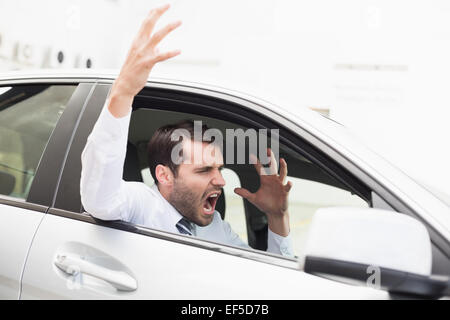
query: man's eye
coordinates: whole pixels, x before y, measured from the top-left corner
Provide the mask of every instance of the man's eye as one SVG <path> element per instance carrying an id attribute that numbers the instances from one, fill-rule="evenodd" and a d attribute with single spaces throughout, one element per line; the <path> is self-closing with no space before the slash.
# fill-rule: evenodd
<path id="1" fill-rule="evenodd" d="M 212 171 L 213 171 L 214 168 L 203 168 L 205 169 L 201 169 L 197 170 L 197 173 L 208 173 Z M 217 169 L 219 170 L 220 171 L 221 171 L 225 168 L 221 167 Z"/>

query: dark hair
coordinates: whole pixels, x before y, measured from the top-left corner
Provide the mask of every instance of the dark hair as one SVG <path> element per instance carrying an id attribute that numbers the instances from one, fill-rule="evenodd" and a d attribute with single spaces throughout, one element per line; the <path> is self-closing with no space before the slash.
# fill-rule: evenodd
<path id="1" fill-rule="evenodd" d="M 179 141 L 172 141 L 171 136 L 178 129 L 184 129 L 188 131 L 192 140 L 195 140 L 194 131 L 194 121 L 190 120 L 185 120 L 175 124 L 167 125 L 157 129 L 148 143 L 147 147 L 149 168 L 152 176 L 156 184 L 158 183 L 155 172 L 156 166 L 159 164 L 169 167 L 176 178 L 179 165 L 174 163 L 171 157 L 173 148 L 182 141 L 181 136 Z M 207 143 L 211 143 L 211 141 L 204 141 L 203 138 L 205 131 L 209 129 L 207 125 L 203 124 L 202 127 L 202 135 L 201 140 Z"/>

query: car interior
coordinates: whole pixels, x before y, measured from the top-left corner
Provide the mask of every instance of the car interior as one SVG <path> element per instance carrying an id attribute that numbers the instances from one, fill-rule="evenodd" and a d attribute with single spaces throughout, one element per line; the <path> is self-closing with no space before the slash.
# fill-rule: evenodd
<path id="1" fill-rule="evenodd" d="M 147 158 L 147 144 L 152 135 L 158 128 L 167 124 L 172 124 L 187 119 L 196 121 L 200 120 L 210 128 L 219 129 L 225 138 L 225 130 L 241 128 L 245 131 L 249 128 L 235 123 L 203 115 L 173 111 L 138 108 L 133 111 L 130 122 L 129 138 L 123 176 L 125 181 L 138 181 L 143 182 L 142 170 L 148 170 Z M 344 190 L 351 191 L 348 187 L 334 178 L 316 165 L 280 142 L 279 156 L 285 159 L 288 165 L 289 177 L 293 177 L 321 183 Z M 244 199 L 244 204 L 248 243 L 253 249 L 266 250 L 267 246 L 267 220 L 266 215 Z M 259 177 L 252 164 L 238 164 L 232 164 L 225 163 L 225 167 L 235 172 L 239 178 L 241 186 L 253 192 L 259 188 Z M 224 193 L 222 193 L 216 207 L 224 220 L 226 218 L 227 208 Z M 246 139 L 246 159 L 248 159 L 248 139 Z M 234 153 L 236 161 L 236 143 L 234 143 Z M 226 160 L 226 149 L 224 145 L 224 156 Z"/>

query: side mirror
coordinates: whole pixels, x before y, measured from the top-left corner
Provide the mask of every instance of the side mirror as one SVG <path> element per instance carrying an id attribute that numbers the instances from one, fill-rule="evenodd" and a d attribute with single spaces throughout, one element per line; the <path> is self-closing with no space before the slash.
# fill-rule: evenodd
<path id="1" fill-rule="evenodd" d="M 320 208 L 313 217 L 305 249 L 304 272 L 352 284 L 358 283 L 377 288 L 386 290 L 391 293 L 412 295 L 420 297 L 436 298 L 448 295 L 450 282 L 448 277 L 436 276 L 431 276 L 432 258 L 431 244 L 428 232 L 424 225 L 418 221 L 406 215 L 378 209 L 366 209 L 346 207 Z"/>

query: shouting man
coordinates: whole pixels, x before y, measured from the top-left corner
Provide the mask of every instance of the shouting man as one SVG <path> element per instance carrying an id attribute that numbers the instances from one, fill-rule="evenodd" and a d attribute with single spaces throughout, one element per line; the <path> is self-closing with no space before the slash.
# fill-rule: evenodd
<path id="1" fill-rule="evenodd" d="M 195 139 L 194 123 L 187 121 L 162 127 L 155 132 L 148 145 L 149 168 L 156 184 L 152 188 L 140 182 L 125 182 L 122 178 L 126 150 L 128 130 L 134 96 L 143 89 L 154 65 L 181 54 L 179 50 L 160 53 L 157 47 L 163 38 L 182 23 L 178 21 L 170 24 L 153 34 L 154 26 L 159 18 L 170 6 L 166 5 L 150 11 L 133 42 L 119 75 L 112 87 L 109 97 L 93 130 L 89 137 L 82 155 L 81 197 L 84 208 L 94 217 L 104 220 L 121 220 L 174 233 L 180 233 L 235 246 L 248 247 L 222 218 L 214 208 L 225 182 L 220 172 L 224 165 L 221 149 L 213 145 L 213 153 L 209 147 L 212 142 Z M 292 183 L 283 184 L 287 174 L 287 163 L 281 158 L 279 175 L 274 154 L 268 149 L 268 155 L 271 160 L 270 172 L 265 173 L 265 169 L 257 160 L 255 166 L 260 176 L 260 188 L 254 194 L 243 188 L 236 188 L 235 192 L 249 201 L 266 214 L 268 219 L 268 252 L 293 256 L 293 251 L 289 231 L 288 196 Z M 172 135 L 178 130 L 190 133 L 190 138 L 182 140 L 182 162 L 177 164 L 172 158 L 172 152 L 177 142 L 172 141 Z M 204 153 L 200 161 L 193 161 L 196 149 Z M 202 133 L 206 130 L 204 125 Z"/>

